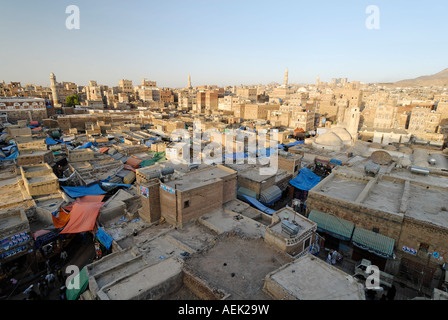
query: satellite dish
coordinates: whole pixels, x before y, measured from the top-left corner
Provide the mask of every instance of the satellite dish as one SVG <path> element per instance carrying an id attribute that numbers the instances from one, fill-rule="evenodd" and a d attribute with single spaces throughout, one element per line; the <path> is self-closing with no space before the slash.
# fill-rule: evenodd
<path id="1" fill-rule="evenodd" d="M 385 151 L 379 150 L 374 152 L 373 152 L 370 157 L 372 161 L 376 164 L 385 165 L 390 163 L 392 159 L 391 155 L 387 152 Z"/>

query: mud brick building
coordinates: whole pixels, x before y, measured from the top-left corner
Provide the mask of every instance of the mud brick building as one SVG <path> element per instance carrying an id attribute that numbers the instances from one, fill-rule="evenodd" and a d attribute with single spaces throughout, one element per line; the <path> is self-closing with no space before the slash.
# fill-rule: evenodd
<path id="1" fill-rule="evenodd" d="M 327 247 L 338 250 L 354 260 L 369 259 L 381 269 L 396 276 L 397 279 L 417 288 L 438 288 L 441 284 L 445 271 L 445 260 L 448 256 L 448 197 L 447 178 L 443 176 L 428 176 L 412 174 L 406 171 L 398 169 L 372 177 L 363 175 L 359 172 L 346 170 L 335 170 L 309 192 L 307 203 L 307 217 L 318 223 L 318 230 L 325 239 Z"/>

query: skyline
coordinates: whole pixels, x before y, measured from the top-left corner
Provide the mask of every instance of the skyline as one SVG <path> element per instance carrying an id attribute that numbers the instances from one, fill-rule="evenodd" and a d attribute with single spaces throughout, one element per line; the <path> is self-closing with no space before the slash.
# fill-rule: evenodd
<path id="1" fill-rule="evenodd" d="M 0 13 L 0 24 L 9 31 L 0 36 L 3 43 L 11 43 L 0 52 L 1 61 L 8 61 L 0 66 L 0 80 L 49 86 L 49 73 L 55 73 L 58 81 L 74 82 L 80 85 L 87 85 L 89 80 L 95 80 L 100 84 L 116 86 L 119 79 L 130 79 L 135 85 L 143 78 L 156 81 L 159 87 L 185 87 L 190 74 L 193 86 L 210 84 L 219 86 L 268 84 L 272 82 L 281 83 L 285 69 L 289 70 L 289 83 L 314 83 L 318 75 L 323 82 L 328 82 L 333 78 L 346 78 L 368 83 L 392 82 L 436 73 L 448 67 L 442 53 L 448 49 L 448 43 L 441 41 L 448 30 L 448 23 L 444 18 L 444 1 L 431 1 L 424 4 L 414 1 L 388 3 L 384 1 L 345 1 L 343 5 L 339 3 L 313 4 L 294 1 L 269 2 L 265 1 L 226 2 L 186 1 L 168 1 L 161 3 L 134 1 L 119 3 L 76 1 L 24 1 L 5 2 Z M 68 5 L 77 5 L 80 10 L 80 30 L 69 30 L 64 26 L 68 15 L 64 12 Z M 380 30 L 370 30 L 365 27 L 366 9 L 370 5 L 376 5 L 380 10 Z"/>

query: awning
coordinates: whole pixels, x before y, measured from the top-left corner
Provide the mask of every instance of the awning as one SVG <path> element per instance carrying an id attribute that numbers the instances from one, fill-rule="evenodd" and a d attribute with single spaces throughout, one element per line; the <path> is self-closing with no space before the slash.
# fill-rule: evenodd
<path id="1" fill-rule="evenodd" d="M 368 230 L 362 228 L 356 227 L 353 236 L 352 241 L 354 245 L 362 249 L 366 250 L 379 256 L 385 258 L 390 258 L 393 256 L 393 252 L 395 240 L 391 238 L 381 234 Z"/>
<path id="2" fill-rule="evenodd" d="M 352 235 L 354 227 L 354 223 L 340 218 L 333 215 L 316 210 L 311 210 L 309 214 L 308 218 L 316 223 L 319 231 L 327 233 L 332 236 L 339 239 L 349 241 Z"/>

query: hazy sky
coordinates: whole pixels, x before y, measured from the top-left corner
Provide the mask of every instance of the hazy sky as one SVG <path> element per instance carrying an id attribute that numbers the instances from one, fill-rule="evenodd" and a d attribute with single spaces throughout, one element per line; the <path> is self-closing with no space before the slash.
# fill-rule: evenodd
<path id="1" fill-rule="evenodd" d="M 49 85 L 49 74 L 54 71 L 58 81 L 69 81 L 86 86 L 91 79 L 101 84 L 116 86 L 119 79 L 131 79 L 136 86 L 142 77 L 157 81 L 158 86 L 185 87 L 190 73 L 193 86 L 204 84 L 231 85 L 282 82 L 284 71 L 288 67 L 290 83 L 314 83 L 318 74 L 323 82 L 339 77 L 368 82 L 394 81 L 438 72 L 448 67 L 448 36 L 447 1 L 357 0 L 300 1 L 204 0 L 157 1 L 137 0 L 119 1 L 107 0 L 2 0 L 0 6 L 0 80 Z M 80 12 L 80 30 L 66 29 L 66 8 L 70 5 L 78 5 Z M 380 10 L 380 30 L 366 29 L 366 7 L 375 4 Z"/>

